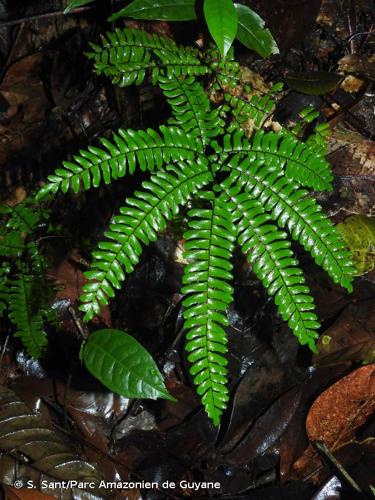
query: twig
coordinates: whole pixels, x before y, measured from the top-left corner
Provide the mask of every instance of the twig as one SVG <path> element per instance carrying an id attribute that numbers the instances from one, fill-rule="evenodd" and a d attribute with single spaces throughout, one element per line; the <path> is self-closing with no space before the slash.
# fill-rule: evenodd
<path id="1" fill-rule="evenodd" d="M 317 442 L 313 443 L 317 450 L 326 460 L 339 474 L 352 489 L 361 494 L 363 492 L 359 486 L 342 465 L 334 456 L 323 442 Z"/>
<path id="2" fill-rule="evenodd" d="M 26 22 L 38 20 L 42 19 L 46 19 L 63 15 L 69 15 L 79 14 L 93 9 L 93 6 L 87 6 L 85 7 L 80 7 L 73 10 L 66 14 L 64 14 L 63 10 L 52 12 L 45 13 L 27 17 L 20 18 L 18 19 L 0 22 L 0 28 L 8 27 L 11 26 L 15 26 Z"/>

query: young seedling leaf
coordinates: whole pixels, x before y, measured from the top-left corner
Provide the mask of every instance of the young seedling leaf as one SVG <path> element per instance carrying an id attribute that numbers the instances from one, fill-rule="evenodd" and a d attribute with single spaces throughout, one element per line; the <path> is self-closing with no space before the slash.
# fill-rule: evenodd
<path id="1" fill-rule="evenodd" d="M 174 400 L 172 396 L 168 393 L 164 385 L 163 379 L 153 359 L 146 349 L 134 338 L 122 331 L 113 329 L 102 329 L 94 332 L 83 347 L 81 353 L 81 357 L 87 369 L 107 387 L 114 392 L 129 398 L 156 399 L 160 398 Z"/>
<path id="2" fill-rule="evenodd" d="M 195 8 L 195 0 L 134 0 L 133 2 L 110 17 L 108 21 L 113 21 L 121 17 L 130 17 L 135 19 L 148 20 L 184 21 L 197 19 Z"/>
<path id="3" fill-rule="evenodd" d="M 225 58 L 233 42 L 236 35 L 238 19 L 237 18 L 237 12 L 231 0 L 204 0 L 204 15 L 211 35 L 219 49 L 224 59 Z"/>
<path id="4" fill-rule="evenodd" d="M 64 9 L 64 14 L 68 14 L 69 13 L 73 10 L 77 8 L 93 2 L 95 0 L 71 0 L 68 4 L 65 10 Z"/>
<path id="5" fill-rule="evenodd" d="M 238 15 L 238 27 L 236 37 L 240 42 L 248 48 L 255 51 L 263 57 L 267 57 L 273 54 L 279 53 L 278 46 L 269 29 L 264 28 L 265 22 L 260 16 L 247 6 L 240 4 L 234 4 Z"/>

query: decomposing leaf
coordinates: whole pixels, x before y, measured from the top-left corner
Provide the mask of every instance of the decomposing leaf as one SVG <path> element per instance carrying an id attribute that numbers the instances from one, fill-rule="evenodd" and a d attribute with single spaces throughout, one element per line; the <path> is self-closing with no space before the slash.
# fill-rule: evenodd
<path id="1" fill-rule="evenodd" d="M 311 443 L 317 442 L 323 442 L 332 452 L 338 449 L 344 444 L 353 440 L 358 429 L 365 423 L 375 410 L 375 363 L 357 369 L 334 384 L 321 394 L 315 401 L 309 411 L 306 422 L 306 429 L 310 442 L 308 447 L 300 459 L 294 464 L 293 469 L 299 477 L 318 471 L 321 462 Z M 316 479 L 316 476 L 312 475 L 312 479 Z"/>
<path id="2" fill-rule="evenodd" d="M 343 443 L 353 438 L 357 429 L 367 421 L 368 417 L 375 411 L 375 363 L 358 369 L 348 375 L 337 382 L 321 394 L 313 404 L 309 412 L 306 423 L 306 428 L 310 441 L 322 441 L 330 448 L 337 448 Z"/>
<path id="3" fill-rule="evenodd" d="M 342 76 L 335 73 L 329 72 L 318 71 L 314 72 L 292 73 L 286 77 L 286 81 L 289 87 L 295 91 L 310 95 L 322 95 L 330 92 L 335 89 L 342 79 Z"/>
<path id="4" fill-rule="evenodd" d="M 13 486 L 3 485 L 5 496 L 5 500 L 52 500 L 54 497 L 43 493 L 33 488 L 17 488 Z"/>
<path id="5" fill-rule="evenodd" d="M 373 299 L 369 299 L 351 305 L 345 309 L 331 327 L 326 330 L 319 340 L 318 345 L 319 352 L 314 355 L 313 361 L 315 366 L 322 366 L 333 365 L 345 361 L 351 361 L 371 363 L 375 361 L 375 304 Z"/>
<path id="6" fill-rule="evenodd" d="M 27 406 L 8 388 L 0 387 L 0 450 L 3 454 L 0 471 L 1 475 L 0 480 L 6 484 L 14 484 L 14 480 L 21 480 L 25 485 L 28 480 L 32 481 L 36 488 L 41 489 L 45 492 L 53 494 L 61 490 L 53 487 L 51 483 L 55 480 L 72 480 L 93 482 L 97 487 L 89 490 L 91 495 L 98 495 L 99 491 L 98 486 L 102 477 L 100 472 L 96 466 L 82 459 L 51 429 L 47 425 L 41 417 L 31 412 Z M 41 480 L 47 481 L 47 487 L 42 487 Z M 105 496 L 104 492 L 100 492 L 99 496 Z M 70 494 L 74 494 L 74 488 Z"/>
<path id="7" fill-rule="evenodd" d="M 361 215 L 352 215 L 345 219 L 346 220 L 336 226 L 341 233 L 348 245 L 353 257 L 358 274 L 362 275 L 375 269 L 375 219 Z"/>

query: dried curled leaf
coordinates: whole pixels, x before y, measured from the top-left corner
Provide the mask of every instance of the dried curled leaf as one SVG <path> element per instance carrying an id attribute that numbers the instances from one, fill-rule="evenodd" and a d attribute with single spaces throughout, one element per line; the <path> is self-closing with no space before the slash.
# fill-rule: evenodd
<path id="1" fill-rule="evenodd" d="M 29 408 L 10 389 L 0 386 L 0 450 L 3 455 L 1 459 L 0 482 L 13 485 L 18 479 L 26 487 L 27 481 L 31 481 L 34 487 L 50 494 L 55 494 L 62 498 L 81 498 L 82 496 L 94 498 L 102 498 L 104 493 L 98 489 L 102 476 L 96 465 L 89 463 L 82 459 L 51 429 L 46 424 L 41 417 L 31 412 Z M 60 490 L 51 484 L 55 481 L 69 481 L 73 481 L 90 483 L 94 486 L 86 492 L 76 484 L 77 488 L 64 489 Z"/>

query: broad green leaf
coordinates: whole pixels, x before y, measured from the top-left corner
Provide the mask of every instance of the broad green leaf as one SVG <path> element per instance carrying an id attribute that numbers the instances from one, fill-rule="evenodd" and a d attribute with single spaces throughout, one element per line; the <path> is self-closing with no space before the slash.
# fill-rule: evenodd
<path id="1" fill-rule="evenodd" d="M 345 219 L 345 221 L 336 226 L 342 235 L 352 253 L 353 258 L 358 274 L 362 275 L 375 269 L 375 222 L 372 218 L 361 215 L 352 215 Z"/>
<path id="2" fill-rule="evenodd" d="M 164 385 L 163 379 L 152 357 L 136 339 L 122 331 L 113 329 L 102 329 L 94 332 L 82 348 L 81 357 L 87 369 L 107 387 L 114 392 L 129 398 L 155 399 L 160 398 L 175 400 L 168 392 Z"/>
<path id="3" fill-rule="evenodd" d="M 342 76 L 332 72 L 318 71 L 314 72 L 290 73 L 286 79 L 288 86 L 295 91 L 310 95 L 322 95 L 330 92 L 334 90 L 343 78 Z"/>
<path id="4" fill-rule="evenodd" d="M 240 4 L 234 4 L 238 15 L 238 27 L 236 37 L 240 42 L 248 48 L 255 51 L 264 58 L 274 54 L 280 53 L 277 44 L 272 35 L 269 29 L 264 28 L 265 22 L 260 16 L 247 6 Z"/>
<path id="5" fill-rule="evenodd" d="M 64 14 L 66 14 L 70 12 L 76 8 L 80 7 L 93 2 L 95 0 L 71 0 L 68 4 L 65 10 L 64 9 Z"/>
<path id="6" fill-rule="evenodd" d="M 121 17 L 130 17 L 135 19 L 150 20 L 183 21 L 192 20 L 197 18 L 195 10 L 195 0 L 134 0 L 133 2 L 110 17 L 108 21 L 113 21 Z"/>
<path id="7" fill-rule="evenodd" d="M 225 58 L 233 42 L 236 35 L 238 19 L 237 18 L 237 12 L 231 0 L 204 0 L 204 15 L 211 35 L 218 47 L 223 57 Z"/>

